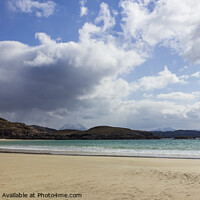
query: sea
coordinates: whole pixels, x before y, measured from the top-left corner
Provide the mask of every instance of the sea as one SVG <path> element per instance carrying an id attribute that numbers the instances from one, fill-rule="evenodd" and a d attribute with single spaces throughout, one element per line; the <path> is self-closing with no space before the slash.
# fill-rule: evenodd
<path id="1" fill-rule="evenodd" d="M 10 141 L 4 140 L 0 141 L 0 152 L 8 152 L 29 153 L 44 154 L 67 155 L 85 155 L 108 156 L 116 156 L 139 157 L 149 157 L 172 158 L 185 158 L 200 159 L 200 140 L 196 139 L 186 140 L 161 139 L 159 140 L 14 140 Z"/>

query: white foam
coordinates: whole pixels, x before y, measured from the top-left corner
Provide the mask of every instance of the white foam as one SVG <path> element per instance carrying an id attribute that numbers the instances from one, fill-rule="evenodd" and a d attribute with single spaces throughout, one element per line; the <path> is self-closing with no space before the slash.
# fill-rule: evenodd
<path id="1" fill-rule="evenodd" d="M 38 152 L 43 153 L 43 152 L 47 153 L 56 154 L 66 154 L 87 155 L 100 155 L 121 156 L 148 157 L 152 157 L 181 158 L 200 158 L 200 151 L 198 150 L 156 150 L 148 149 L 150 150 L 142 149 L 112 149 L 100 147 L 87 147 L 67 146 L 38 146 L 34 145 L 26 146 L 17 146 L 7 145 L 9 146 L 4 145 L 6 146 L 1 146 L 0 149 L 1 151 L 6 150 L 10 150 L 14 152 L 20 151 L 25 152 Z"/>

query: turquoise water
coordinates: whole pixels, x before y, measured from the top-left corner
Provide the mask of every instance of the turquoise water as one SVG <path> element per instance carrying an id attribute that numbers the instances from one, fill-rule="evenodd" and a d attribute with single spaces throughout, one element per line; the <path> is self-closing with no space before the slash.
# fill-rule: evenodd
<path id="1" fill-rule="evenodd" d="M 65 154 L 82 155 L 102 155 L 125 156 L 134 156 L 157 157 L 165 157 L 196 158 L 200 158 L 200 140 L 177 140 L 166 139 L 162 140 L 54 140 L 32 141 L 0 141 L 0 151 L 30 152 L 35 153 Z"/>

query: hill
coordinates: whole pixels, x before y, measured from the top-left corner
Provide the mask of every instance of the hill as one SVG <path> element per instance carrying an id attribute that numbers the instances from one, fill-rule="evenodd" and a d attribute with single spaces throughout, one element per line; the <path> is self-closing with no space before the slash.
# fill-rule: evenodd
<path id="1" fill-rule="evenodd" d="M 65 137 L 69 137 L 66 139 L 74 139 L 93 140 L 114 140 L 133 139 L 158 139 L 159 137 L 152 134 L 152 133 L 144 131 L 134 130 L 129 129 L 125 128 L 114 127 L 106 126 L 98 126 L 85 131 L 81 131 L 73 130 L 74 131 L 73 134 L 68 130 L 57 131 L 57 133 L 65 135 Z"/>
<path id="2" fill-rule="evenodd" d="M 57 130 L 53 129 L 47 128 L 45 127 L 38 126 L 32 125 L 34 126 L 29 126 L 23 123 L 16 122 L 12 122 L 5 120 L 7 119 L 0 118 L 0 138 L 9 139 L 48 139 L 49 135 Z"/>
<path id="3" fill-rule="evenodd" d="M 127 139 L 159 139 L 159 137 L 149 132 L 145 131 L 133 130 L 125 128 L 114 127 L 106 126 L 101 126 L 95 127 L 85 131 L 75 130 L 71 129 L 61 130 L 52 129 L 45 127 L 37 126 L 35 125 L 29 126 L 23 123 L 14 122 L 10 122 L 2 118 L 0 118 L 0 138 L 9 139 L 36 139 L 69 140 L 101 140 L 106 139 L 110 140 Z"/>
<path id="4" fill-rule="evenodd" d="M 168 131 L 164 132 L 160 131 L 154 131 L 152 132 L 153 134 L 158 136 L 162 138 L 168 138 L 183 139 L 199 138 L 200 138 L 200 131 L 194 130 L 177 130 L 173 131 Z"/>

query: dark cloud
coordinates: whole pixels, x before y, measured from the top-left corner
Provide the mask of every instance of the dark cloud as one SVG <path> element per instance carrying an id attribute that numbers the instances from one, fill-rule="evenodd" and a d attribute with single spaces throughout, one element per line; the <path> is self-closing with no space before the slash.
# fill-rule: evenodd
<path id="1" fill-rule="evenodd" d="M 0 57 L 1 62 L 0 67 L 1 74 L 0 79 L 0 89 L 1 93 L 0 106 L 0 111 L 4 112 L 9 111 L 22 110 L 26 111 L 34 109 L 38 109 L 46 111 L 52 111 L 60 108 L 64 108 L 70 111 L 76 110 L 82 106 L 89 106 L 90 103 L 80 97 L 92 93 L 100 82 L 100 81 L 106 77 L 115 76 L 121 71 L 129 66 L 129 61 L 122 59 L 131 54 L 136 56 L 136 52 L 130 52 L 118 49 L 114 44 L 107 44 L 100 41 L 88 38 L 88 41 L 83 43 L 57 43 L 44 33 L 35 34 L 42 44 L 33 48 L 18 42 L 0 42 L 0 51 L 2 50 Z M 138 62 L 134 60 L 133 64 Z M 140 62 L 140 58 L 138 57 L 139 62 Z"/>

